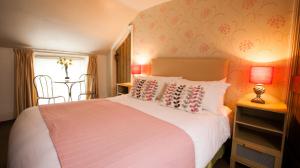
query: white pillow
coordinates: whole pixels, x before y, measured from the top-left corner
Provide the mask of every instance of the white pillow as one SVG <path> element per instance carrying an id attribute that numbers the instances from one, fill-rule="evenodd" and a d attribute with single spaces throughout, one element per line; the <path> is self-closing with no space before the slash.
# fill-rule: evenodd
<path id="1" fill-rule="evenodd" d="M 146 79 L 154 80 L 152 79 L 165 81 L 172 82 L 176 82 L 178 80 L 184 79 L 181 77 L 174 77 L 160 76 L 154 76 L 148 75 L 150 76 L 146 76 L 140 75 L 142 76 L 136 76 L 133 78 Z"/>
<path id="2" fill-rule="evenodd" d="M 231 85 L 227 83 L 223 80 L 219 81 L 192 81 L 184 79 L 181 80 L 176 83 L 180 84 L 184 84 L 188 86 L 193 85 L 201 85 L 204 89 L 205 93 L 203 99 L 203 110 L 211 112 L 218 113 L 220 112 L 224 104 L 224 96 L 228 87 Z"/>

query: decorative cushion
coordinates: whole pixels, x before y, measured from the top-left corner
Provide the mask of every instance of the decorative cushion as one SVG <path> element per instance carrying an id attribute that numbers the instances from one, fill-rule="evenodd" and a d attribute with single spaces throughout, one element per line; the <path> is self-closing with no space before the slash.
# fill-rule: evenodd
<path id="1" fill-rule="evenodd" d="M 227 83 L 223 80 L 219 81 L 192 81 L 184 79 L 181 80 L 176 83 L 183 84 L 189 86 L 201 85 L 204 88 L 205 92 L 203 99 L 202 109 L 208 111 L 208 112 L 219 113 L 223 107 L 224 103 L 224 96 L 228 87 L 231 85 Z"/>
<path id="2" fill-rule="evenodd" d="M 161 96 L 165 87 L 165 84 L 170 82 L 174 82 L 183 78 L 181 77 L 171 77 L 153 76 L 136 76 L 138 77 L 134 77 L 133 87 L 132 88 L 129 95 L 135 98 L 146 101 L 154 101 L 161 98 Z M 135 83 L 136 79 L 143 80 L 145 80 L 142 87 L 140 91 L 141 95 L 140 97 L 136 97 L 133 92 L 135 92 L 135 87 L 137 83 Z M 147 82 L 150 81 L 152 82 Z"/>
<path id="3" fill-rule="evenodd" d="M 202 110 L 203 98 L 205 93 L 204 88 L 200 85 L 191 85 L 187 87 L 188 86 L 180 84 L 172 83 L 167 84 L 167 85 L 163 95 L 160 103 L 161 105 L 171 107 L 177 109 L 183 110 L 187 112 L 196 113 L 201 112 Z"/>
<path id="4" fill-rule="evenodd" d="M 171 84 L 167 84 L 161 99 L 161 105 L 170 106 L 172 105 L 173 95 L 175 91 L 176 87 L 176 83 L 169 83 Z"/>
<path id="5" fill-rule="evenodd" d="M 204 88 L 200 85 L 191 86 L 193 85 L 189 86 L 185 89 L 185 95 L 183 98 L 181 108 L 182 109 L 185 111 L 193 113 L 197 113 L 202 111 L 203 102 L 203 98 L 205 94 Z"/>
<path id="6" fill-rule="evenodd" d="M 130 94 L 128 94 L 132 97 L 139 99 L 141 98 L 142 94 L 142 90 L 143 84 L 147 81 L 143 79 L 137 79 L 139 78 L 135 79 L 134 78 L 132 89 L 131 87 Z"/>
<path id="7" fill-rule="evenodd" d="M 129 94 L 130 96 L 141 100 L 148 101 L 154 101 L 156 97 L 158 88 L 158 82 L 155 80 L 150 80 L 135 78 L 137 79 L 134 79 L 133 85 Z"/>
<path id="8" fill-rule="evenodd" d="M 184 88 L 187 86 L 183 85 L 178 85 L 175 83 L 168 83 L 166 87 L 160 102 L 161 105 L 175 108 L 179 109 L 181 105 L 181 104 Z"/>
<path id="9" fill-rule="evenodd" d="M 157 93 L 158 91 L 158 81 L 154 80 L 148 80 L 143 84 L 142 89 L 142 100 L 147 101 L 154 101 Z"/>

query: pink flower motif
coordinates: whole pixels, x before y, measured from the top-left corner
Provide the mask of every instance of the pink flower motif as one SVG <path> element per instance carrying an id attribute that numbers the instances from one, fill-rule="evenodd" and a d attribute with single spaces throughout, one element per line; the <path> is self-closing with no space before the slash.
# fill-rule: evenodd
<path id="1" fill-rule="evenodd" d="M 159 38 L 160 42 L 162 42 L 166 41 L 166 36 L 164 35 L 160 35 Z"/>
<path id="2" fill-rule="evenodd" d="M 161 13 L 165 13 L 167 9 L 165 5 L 162 5 L 159 9 Z"/>
<path id="3" fill-rule="evenodd" d="M 184 33 L 184 34 L 187 39 L 192 39 L 194 36 L 194 34 L 192 30 L 189 30 Z"/>
<path id="4" fill-rule="evenodd" d="M 186 5 L 190 6 L 191 5 L 194 3 L 194 0 L 185 0 Z"/>
<path id="5" fill-rule="evenodd" d="M 225 35 L 229 34 L 231 29 L 230 25 L 226 24 L 221 24 L 219 27 L 219 32 Z"/>
<path id="6" fill-rule="evenodd" d="M 149 27 L 150 29 L 154 29 L 156 25 L 153 21 L 152 23 L 150 23 Z"/>
<path id="7" fill-rule="evenodd" d="M 174 25 L 178 23 L 179 21 L 179 17 L 177 16 L 175 16 L 171 18 L 170 21 L 172 25 Z"/>
<path id="8" fill-rule="evenodd" d="M 278 29 L 284 26 L 286 21 L 285 22 L 285 18 L 282 16 L 276 15 L 278 16 L 274 16 L 270 18 L 269 17 L 267 24 L 273 28 Z"/>
<path id="9" fill-rule="evenodd" d="M 247 10 L 253 8 L 255 5 L 257 1 L 258 0 L 243 0 L 242 7 L 242 8 Z"/>
<path id="10" fill-rule="evenodd" d="M 209 44 L 203 43 L 202 42 L 199 46 L 199 50 L 201 53 L 205 53 L 209 51 L 210 47 L 207 45 Z"/>
<path id="11" fill-rule="evenodd" d="M 178 52 L 178 48 L 176 47 L 172 47 L 170 50 L 172 54 L 174 54 Z"/>
<path id="12" fill-rule="evenodd" d="M 138 40 L 140 44 L 143 44 L 145 40 L 144 39 L 140 39 Z"/>
<path id="13" fill-rule="evenodd" d="M 251 49 L 254 45 L 250 40 L 245 40 L 241 42 L 239 46 L 239 50 L 243 52 L 246 52 Z"/>
<path id="14" fill-rule="evenodd" d="M 145 14 L 143 13 L 142 13 L 138 16 L 143 20 L 145 18 Z"/>
<path id="15" fill-rule="evenodd" d="M 207 8 L 203 8 L 200 13 L 201 18 L 205 19 L 205 18 L 209 17 L 209 16 L 211 13 L 211 9 Z"/>

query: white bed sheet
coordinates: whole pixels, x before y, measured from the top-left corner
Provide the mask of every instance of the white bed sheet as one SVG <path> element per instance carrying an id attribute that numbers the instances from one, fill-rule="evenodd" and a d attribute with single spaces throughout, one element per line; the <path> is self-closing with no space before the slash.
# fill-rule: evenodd
<path id="1" fill-rule="evenodd" d="M 130 106 L 150 115 L 172 124 L 185 131 L 191 138 L 194 144 L 195 150 L 195 160 L 197 168 L 204 168 L 214 156 L 215 154 L 222 145 L 230 136 L 230 129 L 229 120 L 227 116 L 231 111 L 229 108 L 225 107 L 220 115 L 214 113 L 208 112 L 193 114 L 170 108 L 161 106 L 154 102 L 146 102 L 134 99 L 126 95 L 123 95 L 107 99 L 109 100 Z M 24 111 L 16 121 L 11 131 L 9 142 L 9 147 L 8 164 L 9 168 L 60 168 L 60 164 L 46 125 L 43 120 L 37 107 L 33 107 Z"/>

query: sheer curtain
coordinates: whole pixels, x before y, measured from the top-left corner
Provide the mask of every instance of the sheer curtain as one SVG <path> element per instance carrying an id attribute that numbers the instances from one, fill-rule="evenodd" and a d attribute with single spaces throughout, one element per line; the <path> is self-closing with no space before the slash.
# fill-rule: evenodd
<path id="1" fill-rule="evenodd" d="M 87 87 L 91 87 L 90 88 L 86 88 L 88 92 L 89 91 L 94 91 L 95 93 L 95 98 L 98 98 L 99 97 L 98 80 L 97 63 L 97 56 L 93 55 L 92 55 L 90 56 L 89 57 L 88 64 L 87 73 L 92 75 L 94 78 L 92 82 L 91 80 L 93 79 L 89 78 L 88 77 L 87 86 Z M 87 95 L 87 99 L 90 99 L 91 97 L 91 95 Z M 93 82 L 94 82 L 94 84 L 90 84 Z"/>
<path id="2" fill-rule="evenodd" d="M 33 57 L 33 51 L 30 49 L 14 49 L 15 63 L 15 108 L 17 115 L 17 116 L 25 109 L 32 106 L 36 105 L 36 94 L 33 83 L 34 74 Z"/>

